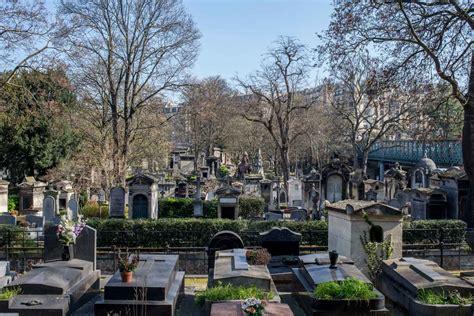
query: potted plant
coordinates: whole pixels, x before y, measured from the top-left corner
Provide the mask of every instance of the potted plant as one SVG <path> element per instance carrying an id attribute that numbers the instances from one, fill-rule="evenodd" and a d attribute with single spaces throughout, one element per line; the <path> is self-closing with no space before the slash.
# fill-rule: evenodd
<path id="1" fill-rule="evenodd" d="M 248 264 L 253 265 L 268 265 L 271 259 L 271 256 L 267 249 L 263 248 L 255 250 L 248 250 L 246 253 L 246 257 Z"/>
<path id="2" fill-rule="evenodd" d="M 119 256 L 118 263 L 122 281 L 128 283 L 132 281 L 133 272 L 137 269 L 139 258 L 138 254 L 135 254 L 131 256 L 129 256 L 128 249 L 125 255 L 126 256 L 122 256 L 119 251 Z"/>
<path id="3" fill-rule="evenodd" d="M 86 225 L 85 221 L 80 216 L 77 222 L 70 220 L 68 220 L 63 216 L 60 222 L 57 227 L 57 236 L 59 240 L 63 245 L 62 260 L 67 261 L 73 259 L 73 246 L 76 242 L 77 237 L 78 237 Z"/>
<path id="4" fill-rule="evenodd" d="M 266 302 L 256 298 L 248 298 L 242 302 L 241 307 L 245 315 L 259 316 L 263 316 L 265 308 Z"/>

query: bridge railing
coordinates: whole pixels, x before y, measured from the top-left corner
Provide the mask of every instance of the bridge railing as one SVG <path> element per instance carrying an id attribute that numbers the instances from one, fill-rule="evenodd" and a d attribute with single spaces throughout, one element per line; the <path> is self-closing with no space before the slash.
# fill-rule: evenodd
<path id="1" fill-rule="evenodd" d="M 408 164 L 416 164 L 425 154 L 437 164 L 437 166 L 443 167 L 458 166 L 463 165 L 461 140 L 448 140 L 427 142 L 414 140 L 397 140 L 395 141 L 382 141 L 375 144 L 369 154 L 369 160 L 377 160 L 391 162 L 398 162 Z"/>

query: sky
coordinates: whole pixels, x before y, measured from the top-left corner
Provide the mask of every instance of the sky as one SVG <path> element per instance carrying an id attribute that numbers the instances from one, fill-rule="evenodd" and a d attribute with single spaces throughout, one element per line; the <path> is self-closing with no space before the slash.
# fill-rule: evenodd
<path id="1" fill-rule="evenodd" d="M 309 48 L 314 48 L 319 43 L 315 32 L 321 32 L 328 26 L 332 9 L 331 0 L 182 0 L 187 12 L 191 14 L 202 34 L 200 54 L 191 73 L 198 78 L 219 75 L 226 79 L 231 79 L 236 75 L 245 76 L 258 69 L 263 56 L 271 45 L 280 35 L 291 36 L 298 39 Z"/>
<path id="2" fill-rule="evenodd" d="M 200 52 L 191 73 L 194 77 L 201 78 L 219 75 L 225 79 L 230 80 L 237 75 L 243 77 L 258 69 L 263 56 L 277 39 L 281 35 L 295 37 L 309 48 L 315 48 L 318 43 L 316 33 L 324 30 L 329 24 L 333 0 L 182 0 L 186 11 L 191 15 L 202 35 Z M 59 0 L 45 0 L 47 6 L 52 12 Z M 319 70 L 314 70 L 314 78 L 318 77 Z"/>

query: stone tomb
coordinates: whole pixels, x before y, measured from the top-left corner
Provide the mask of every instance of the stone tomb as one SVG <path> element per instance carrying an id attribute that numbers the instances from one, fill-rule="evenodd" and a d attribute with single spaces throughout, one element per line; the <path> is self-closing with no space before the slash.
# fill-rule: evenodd
<path id="1" fill-rule="evenodd" d="M 95 315 L 113 315 L 114 313 L 125 314 L 129 311 L 136 311 L 135 315 L 161 315 L 159 316 L 175 315 L 176 304 L 178 300 L 184 293 L 184 272 L 178 271 L 178 255 L 156 255 L 140 254 L 140 259 L 137 270 L 133 274 L 132 282 L 128 283 L 122 282 L 120 273 L 118 270 L 104 287 L 104 298 L 95 303 Z"/>
<path id="2" fill-rule="evenodd" d="M 215 259 L 215 255 L 216 251 L 221 250 L 225 250 L 239 248 L 244 248 L 244 244 L 240 236 L 234 232 L 230 231 L 220 231 L 214 235 L 211 239 L 209 243 L 207 252 L 208 254 L 208 270 L 210 271 L 214 266 Z"/>
<path id="3" fill-rule="evenodd" d="M 423 289 L 429 289 L 438 292 L 444 290 L 456 290 L 463 295 L 474 295 L 474 287 L 468 282 L 454 276 L 431 261 L 427 260 L 411 258 L 410 257 L 397 259 L 387 260 L 382 263 L 382 272 L 378 277 L 378 283 L 381 291 L 391 300 L 397 303 L 406 309 L 410 315 L 474 315 L 474 310 L 472 306 L 444 305 L 430 305 L 422 303 L 416 299 L 418 292 Z"/>
<path id="4" fill-rule="evenodd" d="M 377 298 L 366 301 L 336 300 L 322 300 L 316 299 L 313 293 L 314 289 L 320 284 L 332 281 L 342 281 L 350 277 L 355 278 L 369 284 L 372 284 L 363 273 L 356 267 L 351 259 L 339 255 L 336 269 L 329 269 L 330 263 L 328 252 L 310 255 L 300 256 L 301 266 L 297 268 L 292 268 L 295 278 L 294 295 L 299 302 L 301 307 L 305 310 L 306 315 L 352 315 L 389 315 L 388 311 L 385 307 L 385 299 L 382 293 L 374 288 Z M 301 288 L 305 290 L 297 290 Z"/>
<path id="5" fill-rule="evenodd" d="M 345 200 L 327 205 L 329 229 L 328 232 L 328 248 L 336 250 L 340 254 L 353 259 L 357 267 L 364 270 L 366 266 L 366 255 L 361 242 L 361 236 L 366 232 L 368 236 L 371 227 L 363 217 L 364 211 L 373 225 L 380 226 L 383 236 L 379 236 L 384 240 L 391 240 L 393 251 L 392 257 L 401 257 L 402 253 L 402 220 L 403 214 L 398 209 L 380 202 L 370 201 L 348 200 Z"/>
<path id="6" fill-rule="evenodd" d="M 212 277 L 211 286 L 218 282 L 229 284 L 250 286 L 254 285 L 259 288 L 269 291 L 272 289 L 272 280 L 267 267 L 263 265 L 248 265 L 246 257 L 247 249 L 233 249 L 229 250 L 224 250 L 216 252 L 215 260 L 215 264 Z"/>
<path id="7" fill-rule="evenodd" d="M 18 313 L 25 316 L 56 315 L 68 315 L 99 293 L 99 287 L 100 271 L 95 269 L 95 253 L 96 239 L 89 237 L 94 237 L 95 230 L 86 226 L 77 239 L 74 252 L 75 258 L 69 261 L 56 260 L 61 257 L 62 247 L 56 237 L 53 241 L 51 234 L 57 228 L 53 227 L 45 232 L 45 263 L 33 266 L 32 271 L 10 283 L 7 287 L 20 287 L 22 294 L 16 296 L 0 305 L 0 312 Z M 61 251 L 56 250 L 61 247 Z"/>

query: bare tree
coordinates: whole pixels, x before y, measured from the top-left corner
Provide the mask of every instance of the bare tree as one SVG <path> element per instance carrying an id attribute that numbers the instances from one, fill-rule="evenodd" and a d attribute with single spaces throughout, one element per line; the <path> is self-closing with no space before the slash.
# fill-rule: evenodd
<path id="1" fill-rule="evenodd" d="M 51 47 L 51 43 L 58 34 L 54 24 L 48 21 L 48 12 L 44 5 L 44 1 L 34 0 L 30 1 L 20 0 L 5 0 L 0 2 L 0 58 L 7 68 L 11 70 L 8 76 L 0 82 L 0 88 L 7 84 L 19 69 L 27 66 L 30 61 Z M 18 60 L 17 56 L 21 56 Z"/>
<path id="2" fill-rule="evenodd" d="M 166 92 L 181 87 L 185 79 L 185 72 L 193 63 L 197 54 L 199 34 L 191 18 L 185 11 L 180 1 L 174 0 L 126 0 L 120 1 L 85 0 L 81 1 L 61 1 L 60 12 L 64 17 L 64 23 L 70 32 L 66 40 L 71 46 L 68 51 L 76 73 L 87 77 L 90 84 L 88 96 L 96 99 L 97 103 L 109 110 L 113 142 L 112 153 L 114 184 L 125 185 L 126 171 L 128 167 L 131 145 L 135 133 L 143 128 L 135 124 L 137 113 L 146 106 L 153 106 L 155 99 Z"/>
<path id="3" fill-rule="evenodd" d="M 474 157 L 472 153 L 474 149 L 474 61 L 472 33 L 474 29 L 474 6 L 471 0 L 460 1 L 456 0 L 444 1 L 413 1 L 395 0 L 390 2 L 384 1 L 344 1 L 337 3 L 328 31 L 323 36 L 329 43 L 324 47 L 334 55 L 340 55 L 367 45 L 373 46 L 386 60 L 403 69 L 406 75 L 416 77 L 418 81 L 430 81 L 436 78 L 447 83 L 450 87 L 452 96 L 458 100 L 464 109 L 464 122 L 462 139 L 464 166 L 471 183 L 474 183 Z M 470 185 L 470 207 L 464 218 L 470 226 L 474 225 L 474 186 Z"/>
<path id="4" fill-rule="evenodd" d="M 218 145 L 222 145 L 228 134 L 227 126 L 231 118 L 228 116 L 233 92 L 232 91 L 225 80 L 219 77 L 211 77 L 195 82 L 187 87 L 184 92 L 184 110 L 186 134 L 189 141 L 192 145 L 194 156 L 194 168 L 196 172 L 201 152 L 208 156 L 213 153 L 213 148 Z"/>
<path id="5" fill-rule="evenodd" d="M 260 70 L 245 79 L 236 78 L 243 91 L 244 95 L 241 115 L 248 120 L 259 124 L 266 129 L 278 150 L 284 182 L 286 189 L 290 173 L 290 160 L 289 153 L 291 144 L 299 137 L 304 134 L 304 129 L 297 119 L 297 114 L 308 109 L 315 101 L 304 93 L 309 76 L 310 66 L 307 60 L 306 49 L 295 39 L 288 37 L 280 37 L 273 48 L 268 52 Z"/>
<path id="6" fill-rule="evenodd" d="M 362 169 L 362 175 L 366 175 L 368 158 L 369 153 L 375 143 L 389 136 L 394 136 L 395 132 L 402 133 L 404 128 L 420 111 L 420 104 L 425 91 L 417 91 L 415 85 L 407 88 L 400 84 L 396 74 L 389 68 L 385 67 L 380 60 L 369 57 L 367 53 L 363 53 L 344 58 L 340 64 L 333 64 L 331 75 L 335 80 L 332 86 L 332 94 L 331 103 L 333 112 L 343 123 L 340 130 L 345 135 L 352 146 L 354 159 L 353 163 L 354 169 Z M 361 153 L 361 163 L 358 158 Z"/>

